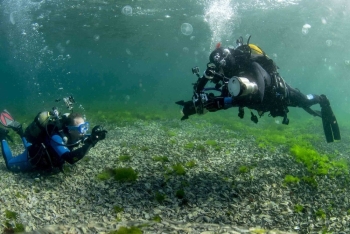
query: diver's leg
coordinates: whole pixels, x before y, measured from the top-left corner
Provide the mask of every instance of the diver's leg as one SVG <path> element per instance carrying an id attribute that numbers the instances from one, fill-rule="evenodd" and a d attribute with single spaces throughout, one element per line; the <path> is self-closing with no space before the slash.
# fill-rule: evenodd
<path id="1" fill-rule="evenodd" d="M 324 95 L 315 95 L 313 94 L 305 95 L 298 90 L 291 87 L 288 84 L 287 86 L 289 93 L 289 101 L 288 106 L 301 107 L 311 115 L 317 116 L 322 118 L 323 127 L 327 142 L 332 142 L 335 140 L 339 140 L 341 139 L 339 127 L 335 116 L 330 105 L 328 98 Z M 315 111 L 309 107 L 315 104 L 320 104 L 321 108 L 321 111 Z"/>
<path id="2" fill-rule="evenodd" d="M 287 84 L 286 83 L 289 94 L 289 101 L 288 106 L 307 108 L 315 104 L 316 104 L 320 103 L 321 99 L 319 95 L 311 94 L 306 95 L 302 93 L 298 90 L 291 87 Z"/>
<path id="3" fill-rule="evenodd" d="M 31 145 L 25 141 L 27 140 L 23 136 L 22 141 L 25 147 L 25 151 L 17 156 L 13 157 L 12 153 L 8 144 L 6 140 L 2 140 L 1 143 L 2 152 L 6 165 L 6 166 L 10 171 L 15 172 L 19 172 L 28 171 L 32 169 L 34 169 L 33 168 L 28 159 L 28 151 L 27 147 Z"/>

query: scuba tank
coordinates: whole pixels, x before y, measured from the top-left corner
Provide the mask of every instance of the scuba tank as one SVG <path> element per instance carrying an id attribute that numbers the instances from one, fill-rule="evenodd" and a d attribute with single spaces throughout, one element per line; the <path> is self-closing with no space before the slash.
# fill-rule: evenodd
<path id="1" fill-rule="evenodd" d="M 27 140 L 27 141 L 32 143 L 42 135 L 42 133 L 46 131 L 46 127 L 49 121 L 50 117 L 50 112 L 46 111 L 41 111 L 43 112 L 39 112 L 34 119 L 34 120 L 25 130 L 25 136 Z"/>
<path id="2" fill-rule="evenodd" d="M 59 121 L 60 123 L 57 109 L 54 109 L 52 112 L 48 111 L 43 111 L 38 113 L 34 119 L 34 120 L 25 130 L 24 136 L 25 136 L 28 142 L 32 143 L 41 139 L 45 137 L 45 135 L 49 133 L 48 130 L 52 131 Z"/>

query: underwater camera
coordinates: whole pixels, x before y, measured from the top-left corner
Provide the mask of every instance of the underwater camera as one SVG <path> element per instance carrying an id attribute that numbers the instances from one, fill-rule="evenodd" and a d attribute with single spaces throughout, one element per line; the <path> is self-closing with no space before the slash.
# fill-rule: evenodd
<path id="1" fill-rule="evenodd" d="M 67 108 L 67 109 L 72 110 L 73 108 L 73 104 L 75 103 L 75 99 L 74 99 L 73 95 L 70 95 L 70 96 L 62 98 L 62 99 L 64 102 Z M 59 99 L 56 99 L 55 102 L 57 102 L 61 101 L 60 97 Z"/>
<path id="2" fill-rule="evenodd" d="M 197 66 L 192 68 L 192 73 L 197 75 L 198 73 L 199 75 L 199 67 Z"/>

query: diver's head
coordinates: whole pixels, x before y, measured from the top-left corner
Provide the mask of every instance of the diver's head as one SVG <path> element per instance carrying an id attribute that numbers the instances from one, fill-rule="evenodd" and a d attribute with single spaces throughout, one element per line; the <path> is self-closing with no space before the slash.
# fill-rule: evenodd
<path id="1" fill-rule="evenodd" d="M 66 126 L 69 136 L 68 134 L 69 141 L 70 143 L 74 143 L 82 139 L 87 132 L 89 128 L 89 122 L 85 122 L 85 120 L 83 116 L 81 114 L 77 113 L 72 113 L 67 117 L 66 122 Z"/>
<path id="2" fill-rule="evenodd" d="M 230 69 L 230 67 L 234 65 L 234 58 L 232 55 L 230 50 L 226 48 L 227 49 L 221 48 L 223 47 L 218 47 L 210 54 L 209 59 L 210 63 L 215 65 L 215 70 L 216 72 L 220 72 L 221 71 L 225 73 L 225 71 Z"/>

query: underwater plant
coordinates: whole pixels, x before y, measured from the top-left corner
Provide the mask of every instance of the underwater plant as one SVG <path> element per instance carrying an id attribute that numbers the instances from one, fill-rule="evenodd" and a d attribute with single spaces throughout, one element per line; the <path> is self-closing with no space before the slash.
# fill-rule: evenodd
<path id="1" fill-rule="evenodd" d="M 188 150 L 193 149 L 194 149 L 195 146 L 194 143 L 190 142 L 186 144 L 185 144 L 184 148 Z"/>
<path id="2" fill-rule="evenodd" d="M 318 184 L 315 178 L 314 177 L 304 176 L 303 178 L 302 176 L 302 181 L 303 181 L 313 187 L 316 188 L 318 187 Z"/>
<path id="3" fill-rule="evenodd" d="M 118 206 L 114 206 L 113 209 L 115 213 L 119 213 L 124 211 L 124 208 Z"/>
<path id="4" fill-rule="evenodd" d="M 303 212 L 304 211 L 304 207 L 302 205 L 298 204 L 294 206 L 294 211 L 297 213 Z"/>
<path id="5" fill-rule="evenodd" d="M 198 146 L 197 144 L 196 150 L 198 150 L 202 152 L 205 152 L 206 150 L 205 146 L 200 144 Z"/>
<path id="6" fill-rule="evenodd" d="M 9 222 L 10 221 L 5 221 L 3 225 L 4 225 L 5 229 L 4 229 L 3 233 L 15 233 L 24 232 L 25 229 L 23 224 L 21 223 L 15 222 L 14 225 Z M 9 210 L 5 210 L 5 217 L 7 220 L 16 221 L 17 217 L 18 219 L 18 214 L 15 212 Z"/>
<path id="7" fill-rule="evenodd" d="M 315 214 L 316 217 L 324 219 L 326 218 L 326 214 L 324 210 L 322 209 L 320 209 L 316 211 Z"/>
<path id="8" fill-rule="evenodd" d="M 284 184 L 298 184 L 300 180 L 298 177 L 295 177 L 291 175 L 286 175 L 284 179 Z"/>
<path id="9" fill-rule="evenodd" d="M 18 216 L 19 215 L 15 212 L 13 212 L 9 210 L 5 210 L 5 217 L 10 220 L 16 220 Z"/>
<path id="10" fill-rule="evenodd" d="M 155 196 L 155 200 L 160 203 L 161 203 L 165 200 L 166 196 L 167 195 L 157 192 L 156 192 Z"/>
<path id="11" fill-rule="evenodd" d="M 198 164 L 193 160 L 186 162 L 185 166 L 188 168 L 192 168 L 196 166 Z"/>
<path id="12" fill-rule="evenodd" d="M 151 159 L 153 159 L 153 161 L 165 163 L 165 162 L 169 162 L 169 161 L 168 157 L 164 156 L 155 156 Z"/>
<path id="13" fill-rule="evenodd" d="M 109 234 L 142 234 L 142 230 L 137 227 L 131 226 L 133 227 L 121 227 L 117 230 L 109 232 Z"/>
<path id="14" fill-rule="evenodd" d="M 328 156 L 319 154 L 316 150 L 311 147 L 312 146 L 307 147 L 299 145 L 293 145 L 290 150 L 291 154 L 296 158 L 297 162 L 304 164 L 309 172 L 313 175 L 318 175 L 316 176 L 325 175 L 337 176 L 342 175 L 349 175 L 349 169 L 347 164 L 345 160 L 340 160 L 336 161 L 334 160 L 330 160 Z"/>
<path id="15" fill-rule="evenodd" d="M 251 230 L 250 229 L 250 233 L 255 234 L 264 234 L 268 233 L 268 231 L 264 229 L 256 228 L 255 228 Z"/>
<path id="16" fill-rule="evenodd" d="M 131 158 L 131 156 L 129 155 L 121 155 L 118 157 L 119 161 L 129 161 Z"/>
<path id="17" fill-rule="evenodd" d="M 173 172 L 174 173 L 177 175 L 185 175 L 186 173 L 185 169 L 182 164 L 178 163 L 179 164 L 176 164 L 172 166 Z"/>
<path id="18" fill-rule="evenodd" d="M 170 138 L 171 137 L 176 136 L 176 133 L 172 131 L 168 131 L 167 134 Z"/>
<path id="19" fill-rule="evenodd" d="M 149 149 L 149 147 L 145 146 L 141 146 L 140 149 L 142 151 L 148 151 Z"/>
<path id="20" fill-rule="evenodd" d="M 113 174 L 113 169 L 105 169 L 105 170 L 98 174 L 97 173 L 97 177 L 96 175 L 97 179 L 102 180 L 107 180 L 111 178 Z"/>
<path id="21" fill-rule="evenodd" d="M 181 190 L 177 190 L 175 196 L 180 199 L 183 199 L 185 197 L 185 193 L 183 189 L 179 189 Z"/>
<path id="22" fill-rule="evenodd" d="M 134 169 L 130 167 L 126 168 L 118 168 L 114 169 L 113 173 L 114 179 L 120 182 L 132 182 L 137 180 L 137 176 L 138 176 Z"/>
<path id="23" fill-rule="evenodd" d="M 250 170 L 251 169 L 247 166 L 240 166 L 238 170 L 239 173 L 241 174 L 248 173 Z"/>
<path id="24" fill-rule="evenodd" d="M 207 145 L 215 147 L 213 146 L 217 146 L 218 143 L 214 140 L 207 140 L 206 143 Z"/>
<path id="25" fill-rule="evenodd" d="M 137 177 L 137 172 L 136 172 L 130 167 L 126 168 L 122 168 L 110 169 L 111 168 L 106 169 L 102 172 L 97 175 L 97 179 L 102 180 L 107 180 L 113 177 L 116 180 L 120 182 L 131 182 L 136 181 Z"/>
<path id="26" fill-rule="evenodd" d="M 157 215 L 153 217 L 152 220 L 158 223 L 159 223 L 163 220 L 162 219 L 159 215 Z"/>

